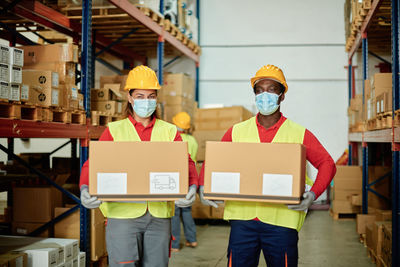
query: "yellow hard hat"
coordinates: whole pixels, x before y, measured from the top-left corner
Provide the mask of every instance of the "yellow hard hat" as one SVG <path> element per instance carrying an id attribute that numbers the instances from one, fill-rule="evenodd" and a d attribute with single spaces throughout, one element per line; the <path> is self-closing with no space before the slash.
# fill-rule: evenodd
<path id="1" fill-rule="evenodd" d="M 251 78 L 251 84 L 253 89 L 256 83 L 256 82 L 262 79 L 270 79 L 280 83 L 285 87 L 285 94 L 288 90 L 288 86 L 286 82 L 285 77 L 281 69 L 273 65 L 265 65 L 258 70 L 255 76 Z"/>
<path id="2" fill-rule="evenodd" d="M 190 127 L 190 123 L 191 119 L 189 114 L 185 112 L 178 112 L 172 119 L 173 123 L 178 127 L 182 129 L 189 129 Z"/>
<path id="3" fill-rule="evenodd" d="M 161 89 L 161 87 L 159 83 L 156 75 L 154 71 L 150 68 L 146 66 L 141 65 L 134 68 L 129 72 L 124 89 L 124 90 L 139 89 L 157 90 Z"/>

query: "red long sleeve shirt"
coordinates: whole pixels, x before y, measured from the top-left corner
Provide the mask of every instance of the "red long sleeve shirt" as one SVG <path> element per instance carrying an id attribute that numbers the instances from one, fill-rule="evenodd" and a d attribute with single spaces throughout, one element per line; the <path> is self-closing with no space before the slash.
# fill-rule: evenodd
<path id="1" fill-rule="evenodd" d="M 139 122 L 135 121 L 130 115 L 129 117 L 130 120 L 134 126 L 142 142 L 143 141 L 150 141 L 151 135 L 155 121 L 155 116 L 149 125 L 145 127 Z M 198 174 L 196 169 L 195 164 L 188 154 L 189 168 L 189 185 L 194 185 L 192 184 L 198 185 Z M 81 171 L 80 180 L 80 186 L 89 184 L 89 160 L 87 160 L 82 167 Z M 114 140 L 110 132 L 108 126 L 99 139 L 99 141 L 114 141 Z M 174 141 L 182 141 L 181 135 L 177 131 Z"/>
<path id="2" fill-rule="evenodd" d="M 328 186 L 334 176 L 336 172 L 336 167 L 334 162 L 330 155 L 320 143 L 318 140 L 310 131 L 306 130 L 304 137 L 303 144 L 306 148 L 306 159 L 318 170 L 318 174 L 316 179 L 311 189 L 315 194 L 317 198 L 323 193 Z M 258 121 L 258 115 L 256 120 L 260 141 L 264 143 L 271 143 L 276 134 L 283 123 L 287 119 L 282 114 L 281 117 L 276 124 L 267 129 L 264 128 Z M 232 142 L 232 126 L 225 134 L 220 141 L 228 142 Z M 199 178 L 199 184 L 204 186 L 204 169 L 205 163 L 204 163 L 201 170 Z"/>

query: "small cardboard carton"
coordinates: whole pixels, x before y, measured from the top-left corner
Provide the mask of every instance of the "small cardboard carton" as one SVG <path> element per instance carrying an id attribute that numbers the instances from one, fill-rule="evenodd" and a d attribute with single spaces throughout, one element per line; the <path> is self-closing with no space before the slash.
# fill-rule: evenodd
<path id="1" fill-rule="evenodd" d="M 105 142 L 91 141 L 90 146 L 89 187 L 90 194 L 104 201 L 125 201 L 129 200 L 138 201 L 172 201 L 184 197 L 188 189 L 188 152 L 187 143 L 183 142 Z"/>
<path id="2" fill-rule="evenodd" d="M 306 154 L 306 150 L 304 146 L 300 144 L 256 143 L 206 142 L 206 148 L 204 194 L 206 198 L 211 199 L 251 201 L 256 201 L 276 203 L 294 204 L 299 203 L 305 188 Z"/>

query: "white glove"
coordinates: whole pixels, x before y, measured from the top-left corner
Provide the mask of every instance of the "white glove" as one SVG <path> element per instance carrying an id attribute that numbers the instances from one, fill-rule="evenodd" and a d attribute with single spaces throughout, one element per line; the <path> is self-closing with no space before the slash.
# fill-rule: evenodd
<path id="1" fill-rule="evenodd" d="M 204 198 L 204 186 L 200 186 L 199 191 L 200 200 L 203 205 L 210 206 L 215 207 L 213 208 L 218 208 L 218 203 L 217 205 L 216 201 L 209 200 Z"/>
<path id="2" fill-rule="evenodd" d="M 101 201 L 96 197 L 91 197 L 88 191 L 88 186 L 85 186 L 85 185 L 81 187 L 81 202 L 84 207 L 88 209 L 94 209 L 99 207 L 101 203 Z"/>
<path id="3" fill-rule="evenodd" d="M 175 203 L 178 207 L 183 208 L 192 206 L 196 198 L 196 194 L 197 186 L 195 185 L 191 185 L 189 188 L 189 190 L 185 198 L 176 200 Z"/>
<path id="4" fill-rule="evenodd" d="M 295 210 L 298 211 L 306 211 L 312 204 L 316 197 L 314 192 L 310 191 L 309 192 L 305 192 L 303 195 L 303 199 L 300 204 L 294 205 L 287 205 L 289 209 Z"/>

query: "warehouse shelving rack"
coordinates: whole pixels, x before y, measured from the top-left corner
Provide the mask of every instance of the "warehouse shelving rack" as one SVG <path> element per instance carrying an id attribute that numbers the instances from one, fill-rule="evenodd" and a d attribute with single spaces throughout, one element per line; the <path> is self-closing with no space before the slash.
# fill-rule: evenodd
<path id="1" fill-rule="evenodd" d="M 10 0 L 2 3 L 0 13 L 8 21 L 0 20 L 0 28 L 4 28 L 0 33 L 0 38 L 9 40 L 11 45 L 18 43 L 24 45 L 37 45 L 20 33 L 21 29 L 17 29 L 16 24 L 46 41 L 44 37 L 37 33 L 38 29 L 50 29 L 64 34 L 73 38 L 74 43 L 81 44 L 81 71 L 80 75 L 81 89 L 84 96 L 84 105 L 88 120 L 86 125 L 79 125 L 48 122 L 41 122 L 6 119 L 0 119 L 0 138 L 8 138 L 8 148 L 0 144 L 0 149 L 9 155 L 9 159 L 15 160 L 74 200 L 78 205 L 37 229 L 31 234 L 35 235 L 80 208 L 80 221 L 81 229 L 80 248 L 87 253 L 86 260 L 90 261 L 90 238 L 89 233 L 90 217 L 87 210 L 81 205 L 79 198 L 56 184 L 44 174 L 34 168 L 14 154 L 14 138 L 67 138 L 72 139 L 50 153 L 53 153 L 71 142 L 71 156 L 76 157 L 76 148 L 77 140 L 80 139 L 80 161 L 82 166 L 88 157 L 88 144 L 90 139 L 98 139 L 105 128 L 104 126 L 90 126 L 90 89 L 94 84 L 94 60 L 98 61 L 117 73 L 122 74 L 116 67 L 99 57 L 104 51 L 124 60 L 125 69 L 131 68 L 136 60 L 144 64 L 148 62 L 145 54 L 135 52 L 135 44 L 123 44 L 123 41 L 136 32 L 141 31 L 143 35 L 150 37 L 153 42 L 144 44 L 145 47 L 157 46 L 157 58 L 158 66 L 157 73 L 160 84 L 163 84 L 163 68 L 171 64 L 183 55 L 193 60 L 196 65 L 196 101 L 199 96 L 199 64 L 200 56 L 170 33 L 165 30 L 163 25 L 155 22 L 127 0 L 108 0 L 114 7 L 127 16 L 128 23 L 132 23 L 136 25 L 122 33 L 116 24 L 114 28 L 119 35 L 105 37 L 105 33 L 95 27 L 92 30 L 92 0 L 82 0 L 82 6 L 81 17 L 76 20 L 71 19 L 67 16 L 37 0 Z M 169 49 L 180 54 L 164 64 L 164 58 L 165 40 Z M 196 0 L 196 15 L 199 20 L 199 0 Z M 162 16 L 164 9 L 164 1 L 160 0 L 160 12 Z M 31 30 L 30 26 L 36 26 L 36 30 Z"/>
<path id="2" fill-rule="evenodd" d="M 356 133 L 349 133 L 349 165 L 352 165 L 352 158 L 356 144 L 362 144 L 362 171 L 363 175 L 362 190 L 362 211 L 364 214 L 368 213 L 368 192 L 376 193 L 378 196 L 382 197 L 370 187 L 388 177 L 392 176 L 392 266 L 400 266 L 400 153 L 400 127 L 391 126 L 393 128 L 371 131 L 367 131 Z M 352 97 L 353 89 L 353 85 L 352 58 L 361 45 L 362 49 L 362 65 L 363 80 L 368 79 L 368 54 L 375 56 L 377 54 L 369 52 L 369 45 L 373 49 L 377 49 L 389 46 L 382 38 L 381 30 L 379 20 L 383 18 L 378 15 L 380 7 L 386 7 L 391 6 L 391 46 L 392 64 L 393 108 L 393 122 L 395 115 L 395 111 L 400 108 L 399 66 L 399 13 L 400 9 L 398 0 L 374 0 L 357 36 L 348 54 L 348 71 L 349 75 L 348 79 L 349 99 L 349 103 Z M 384 176 L 370 183 L 368 179 L 368 148 L 371 143 L 387 143 L 391 144 L 392 161 L 392 171 Z M 363 84 L 363 103 L 364 99 L 365 89 Z"/>

